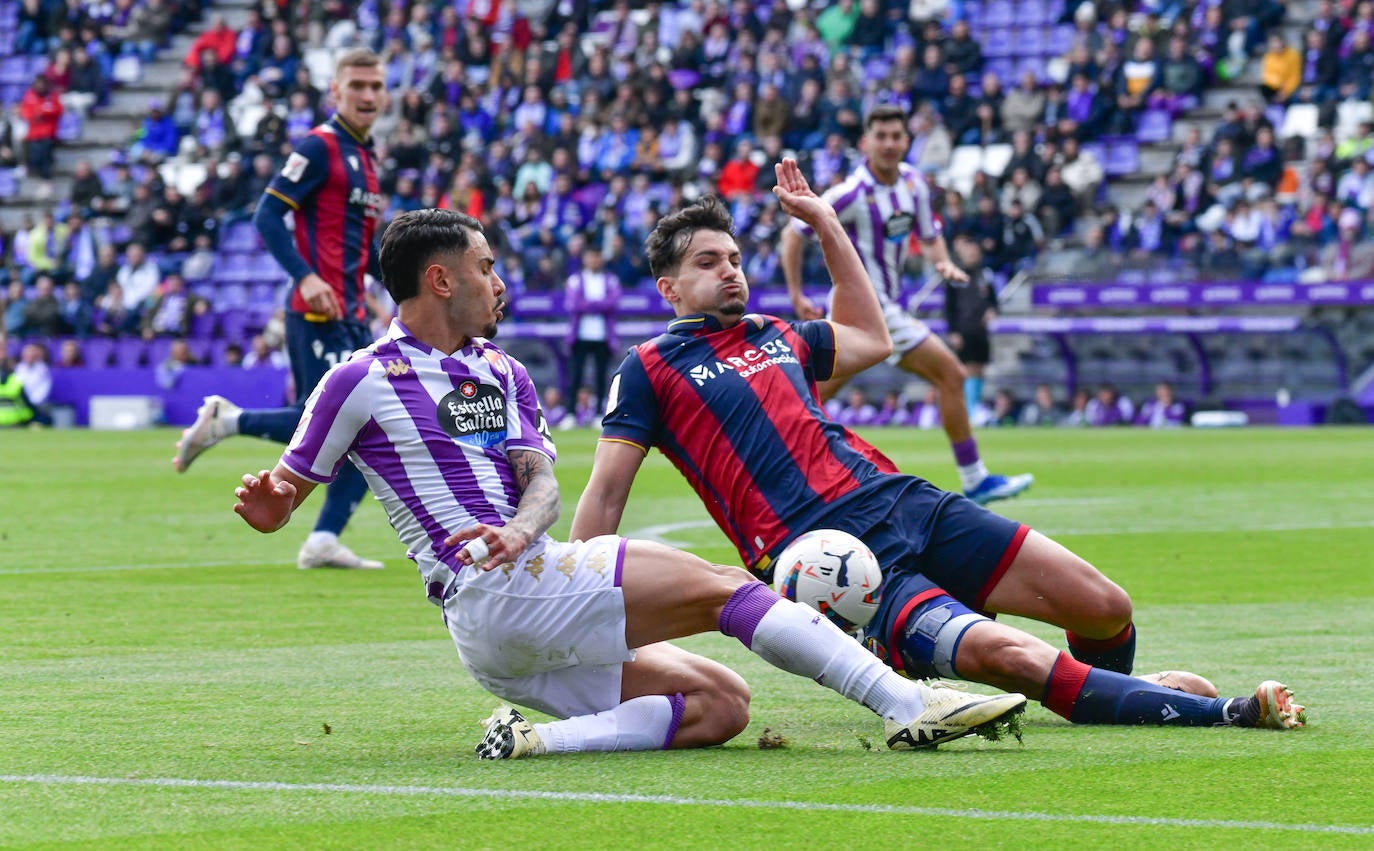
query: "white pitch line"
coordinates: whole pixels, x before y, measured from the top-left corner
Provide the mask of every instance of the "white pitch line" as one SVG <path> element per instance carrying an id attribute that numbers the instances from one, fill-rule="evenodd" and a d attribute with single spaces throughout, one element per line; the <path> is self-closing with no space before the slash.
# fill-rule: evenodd
<path id="1" fill-rule="evenodd" d="M 228 567 L 286 566 L 291 562 L 282 560 L 262 561 L 235 561 L 181 563 L 105 565 L 89 566 L 61 566 L 8 569 L 0 569 L 0 575 L 26 575 L 68 573 L 115 572 L 128 571 Z"/>
<path id="2" fill-rule="evenodd" d="M 525 799 L 583 803 L 638 804 L 669 806 L 863 813 L 954 818 L 959 819 L 1081 823 L 1254 830 L 1357 835 L 1374 835 L 1374 825 L 1327 825 L 1248 820 L 1196 819 L 1141 816 L 1122 816 L 885 805 L 695 798 L 674 796 L 491 789 L 459 787 L 406 786 L 214 780 L 175 778 L 114 778 L 42 775 L 0 775 L 0 783 L 47 785 L 91 785 L 210 789 L 240 791 L 350 793 L 375 795 Z"/>

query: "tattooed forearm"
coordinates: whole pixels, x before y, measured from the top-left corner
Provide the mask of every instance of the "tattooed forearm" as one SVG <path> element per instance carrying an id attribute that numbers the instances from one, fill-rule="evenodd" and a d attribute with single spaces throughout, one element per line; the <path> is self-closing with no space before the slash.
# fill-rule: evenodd
<path id="1" fill-rule="evenodd" d="M 515 516 L 508 525 L 528 534 L 530 542 L 546 531 L 558 518 L 561 508 L 558 484 L 549 459 L 540 453 L 529 451 L 515 451 L 510 454 L 510 459 L 517 482 L 522 494 Z"/>

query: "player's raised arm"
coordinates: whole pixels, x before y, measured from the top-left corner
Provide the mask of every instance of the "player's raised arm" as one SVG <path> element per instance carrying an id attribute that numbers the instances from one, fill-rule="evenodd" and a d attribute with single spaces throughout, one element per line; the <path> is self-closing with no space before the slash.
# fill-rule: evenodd
<path id="1" fill-rule="evenodd" d="M 599 535 L 617 533 L 633 481 L 645 457 L 644 448 L 631 443 L 603 438 L 597 445 L 590 479 L 579 500 L 572 523 L 570 534 L 572 540 L 588 540 Z"/>
<path id="2" fill-rule="evenodd" d="M 892 342 L 873 286 L 860 258 L 831 205 L 812 191 L 794 159 L 786 158 L 775 166 L 777 185 L 773 190 L 785 212 L 803 221 L 814 230 L 820 242 L 826 264 L 834 283 L 830 316 L 835 327 L 836 349 L 835 376 L 847 376 L 867 368 L 888 357 L 892 352 Z"/>

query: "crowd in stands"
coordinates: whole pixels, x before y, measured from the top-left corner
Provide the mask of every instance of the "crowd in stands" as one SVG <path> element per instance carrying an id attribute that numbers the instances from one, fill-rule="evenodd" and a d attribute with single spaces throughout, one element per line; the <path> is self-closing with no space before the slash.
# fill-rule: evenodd
<path id="1" fill-rule="evenodd" d="M 1057 398 L 1050 384 L 1038 384 L 1029 400 L 1018 399 L 1011 390 L 1003 388 L 996 391 L 991 400 L 971 402 L 970 421 L 977 426 L 999 427 L 1032 426 L 1099 427 L 1132 425 L 1155 428 L 1171 428 L 1188 424 L 1191 411 L 1188 403 L 1177 398 L 1170 382 L 1156 384 L 1153 396 L 1137 405 L 1110 383 L 1101 385 L 1093 392 L 1079 388 L 1068 403 Z M 923 400 L 911 400 L 895 389 L 888 391 L 875 404 L 861 388 L 852 388 L 830 401 L 825 406 L 832 419 L 847 426 L 901 426 L 931 429 L 940 428 L 940 413 L 932 390 Z"/>
<path id="2" fill-rule="evenodd" d="M 293 144 L 331 111 L 326 84 L 333 50 L 366 45 L 382 54 L 394 105 L 374 129 L 390 216 L 426 205 L 462 209 L 484 221 L 506 281 L 518 291 L 559 291 L 589 244 L 601 247 L 609 270 L 628 288 L 652 287 L 641 245 L 660 215 L 689 199 L 716 192 L 730 203 L 754 287 L 781 285 L 774 244 L 784 220 L 771 194 L 772 162 L 794 150 L 818 191 L 840 180 L 862 160 L 856 148 L 867 108 L 895 102 L 911 110 L 911 161 L 935 183 L 946 233 L 972 235 L 1001 277 L 1030 266 L 1048 245 L 1074 248 L 1076 274 L 1101 276 L 1131 263 L 1198 276 L 1296 275 L 1306 265 L 1338 278 L 1369 274 L 1370 248 L 1361 244 L 1374 203 L 1374 124 L 1348 121 L 1351 105 L 1368 104 L 1374 68 L 1374 1 L 1319 0 L 1318 16 L 1299 45 L 1284 42 L 1280 0 L 914 0 L 627 2 L 623 0 L 327 0 L 309 3 L 262 0 L 234 30 L 209 6 L 175 89 L 155 98 L 127 146 L 76 167 L 72 192 L 4 240 L 5 330 L 11 340 L 50 335 L 219 336 L 225 344 L 192 346 L 217 361 L 265 329 L 282 297 L 280 285 L 226 297 L 222 269 L 258 250 L 246 218 Z M 62 109 L 99 113 L 120 57 L 165 57 L 169 36 L 202 17 L 201 3 L 176 0 L 21 0 L 13 50 L 47 61 L 0 128 L 0 161 L 46 178 Z M 1188 114 L 1207 87 L 1258 66 L 1263 80 L 1251 102 L 1231 106 L 1210 139 L 1195 130 L 1138 210 L 1106 204 L 1104 155 L 1114 141 Z M 1005 152 L 999 167 L 976 170 L 964 186 L 944 180 L 967 145 Z M 1315 119 L 1302 135 L 1280 138 L 1287 109 L 1313 106 Z M 193 187 L 167 176 L 170 163 L 204 168 Z M 808 281 L 825 281 L 818 252 L 808 252 Z M 1013 63 L 1008 53 L 1027 44 L 1041 51 Z M 248 322 L 227 322 L 248 300 Z"/>

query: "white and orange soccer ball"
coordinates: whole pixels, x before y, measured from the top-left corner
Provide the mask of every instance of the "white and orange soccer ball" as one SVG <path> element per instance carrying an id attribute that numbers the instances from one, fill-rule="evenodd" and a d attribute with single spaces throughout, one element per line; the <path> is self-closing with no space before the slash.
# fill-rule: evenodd
<path id="1" fill-rule="evenodd" d="M 876 612 L 882 575 L 877 559 L 863 542 L 849 533 L 831 529 L 820 529 L 803 534 L 786 547 L 775 563 L 774 587 L 781 596 L 807 605 L 821 613 L 846 632 L 854 632 L 866 625 Z"/>

